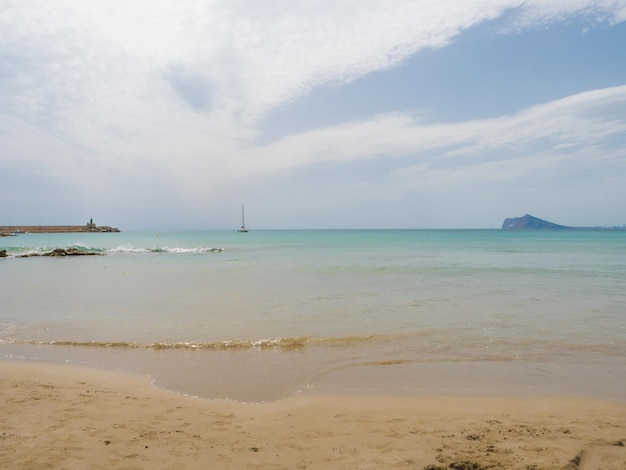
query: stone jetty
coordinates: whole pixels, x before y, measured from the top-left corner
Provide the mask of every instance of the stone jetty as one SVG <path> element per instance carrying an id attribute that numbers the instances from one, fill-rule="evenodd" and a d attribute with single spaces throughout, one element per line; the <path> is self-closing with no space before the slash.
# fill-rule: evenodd
<path id="1" fill-rule="evenodd" d="M 0 226 L 0 236 L 8 236 L 25 233 L 52 233 L 103 232 L 121 232 L 118 228 L 107 226 L 97 226 L 91 219 L 90 222 L 84 225 L 45 225 L 23 226 Z"/>

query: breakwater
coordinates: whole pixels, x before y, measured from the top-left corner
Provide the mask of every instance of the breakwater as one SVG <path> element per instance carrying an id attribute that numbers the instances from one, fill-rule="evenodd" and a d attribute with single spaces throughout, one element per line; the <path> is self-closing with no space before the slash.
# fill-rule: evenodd
<path id="1" fill-rule="evenodd" d="M 24 233 L 65 233 L 88 232 L 121 232 L 118 228 L 107 226 L 98 226 L 92 223 L 81 225 L 44 225 L 22 226 L 0 226 L 0 234 L 11 234 L 9 235 Z"/>

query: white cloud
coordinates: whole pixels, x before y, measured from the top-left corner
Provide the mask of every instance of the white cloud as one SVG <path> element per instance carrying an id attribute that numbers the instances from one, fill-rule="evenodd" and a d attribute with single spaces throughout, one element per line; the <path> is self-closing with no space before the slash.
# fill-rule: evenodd
<path id="1" fill-rule="evenodd" d="M 556 22 L 567 20 L 573 16 L 586 17 L 594 23 L 607 23 L 613 25 L 626 20 L 626 2 L 622 0 L 525 0 L 520 6 L 515 15 L 511 20 L 511 24 L 514 28 L 521 29 L 533 28 Z"/>
<path id="2" fill-rule="evenodd" d="M 463 30 L 518 6 L 518 1 L 506 0 L 461 1 L 457 0 L 405 1 L 346 0 L 338 2 L 302 1 L 298 2 L 278 1 L 255 3 L 244 1 L 217 2 L 141 1 L 77 2 L 66 0 L 32 0 L 28 2 L 6 2 L 0 14 L 3 53 L 11 58 L 4 72 L 2 107 L 31 122 L 48 118 L 59 127 L 58 119 L 91 119 L 94 126 L 106 126 L 121 122 L 126 128 L 141 120 L 154 124 L 152 116 L 178 110 L 201 120 L 212 116 L 229 125 L 253 125 L 255 117 L 318 86 L 350 80 L 397 64 L 422 48 L 444 46 Z M 624 2 L 577 0 L 523 2 L 517 18 L 526 25 L 577 13 L 600 13 L 609 21 L 620 21 L 624 15 Z"/>
<path id="3" fill-rule="evenodd" d="M 369 121 L 349 124 L 333 128 L 315 130 L 288 137 L 271 145 L 253 150 L 260 162 L 257 168 L 253 163 L 246 168 L 250 171 L 295 166 L 327 161 L 346 161 L 364 159 L 414 156 L 417 160 L 425 158 L 440 167 L 445 162 L 466 160 L 470 162 L 496 152 L 502 152 L 502 159 L 508 154 L 531 151 L 536 148 L 550 148 L 557 149 L 597 145 L 613 137 L 626 135 L 626 117 L 619 111 L 626 108 L 626 86 L 622 86 L 583 93 L 545 104 L 534 106 L 512 116 L 455 123 L 430 124 L 421 122 L 406 114 L 383 115 Z"/>

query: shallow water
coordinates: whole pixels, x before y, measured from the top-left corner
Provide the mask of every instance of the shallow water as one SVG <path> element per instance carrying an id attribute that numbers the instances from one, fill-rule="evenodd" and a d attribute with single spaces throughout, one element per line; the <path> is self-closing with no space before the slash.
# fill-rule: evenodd
<path id="1" fill-rule="evenodd" d="M 611 373 L 605 387 L 595 387 L 593 393 L 626 400 L 626 317 L 626 231 L 375 230 L 329 231 L 295 231 L 129 232 L 106 234 L 28 234 L 0 239 L 0 246 L 12 256 L 0 260 L 0 358 L 81 363 L 151 375 L 158 386 L 197 396 L 255 401 L 276 399 L 324 384 L 366 387 L 368 382 L 353 371 L 368 370 L 370 386 L 420 390 L 417 369 L 424 364 L 489 364 L 492 369 L 547 364 L 555 371 L 544 383 L 570 390 L 577 377 L 581 386 L 588 381 L 572 365 Z M 102 256 L 17 258 L 24 253 L 42 253 L 58 247 L 72 247 L 99 252 Z M 461 378 L 453 388 L 484 379 Z M 540 394 L 543 381 L 528 378 Z M 494 388 L 503 385 L 495 372 L 491 375 Z"/>

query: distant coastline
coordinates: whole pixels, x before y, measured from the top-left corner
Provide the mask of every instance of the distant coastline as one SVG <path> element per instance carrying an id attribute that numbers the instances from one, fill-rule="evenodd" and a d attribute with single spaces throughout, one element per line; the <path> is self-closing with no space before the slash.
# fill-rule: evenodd
<path id="1" fill-rule="evenodd" d="M 0 226 L 0 236 L 10 236 L 28 233 L 75 233 L 79 232 L 86 233 L 103 232 L 107 233 L 120 232 L 118 228 L 107 226 L 97 226 L 92 220 L 88 223 L 83 225 L 37 225 L 27 226 L 23 225 L 17 226 Z"/>

